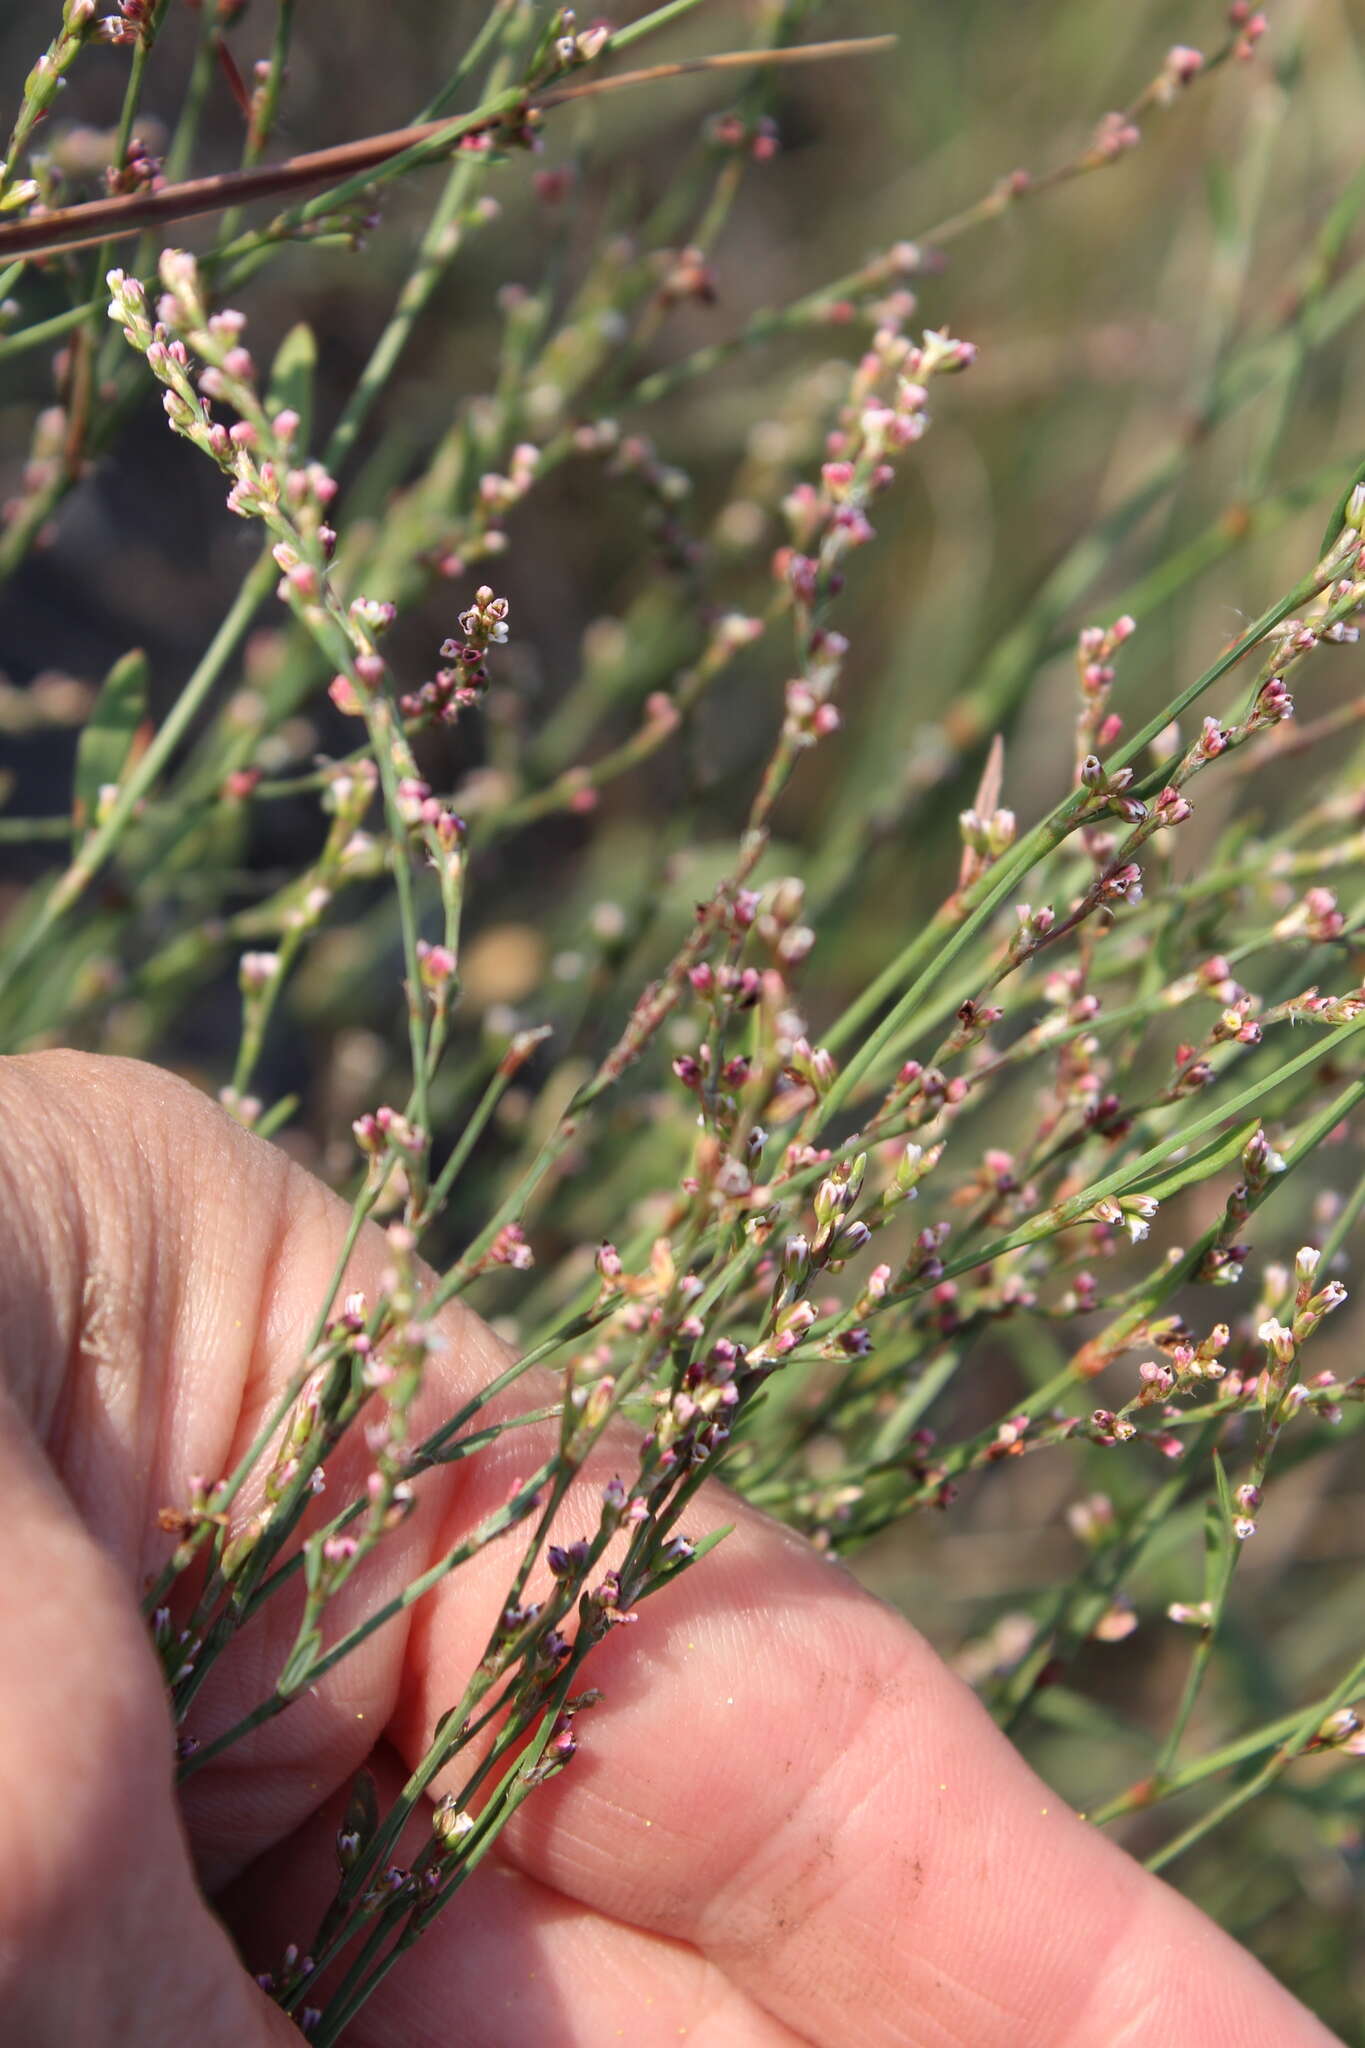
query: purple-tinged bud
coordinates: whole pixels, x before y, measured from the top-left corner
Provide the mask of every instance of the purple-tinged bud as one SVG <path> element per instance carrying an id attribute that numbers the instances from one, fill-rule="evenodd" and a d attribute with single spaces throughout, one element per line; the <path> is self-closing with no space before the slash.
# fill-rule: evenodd
<path id="1" fill-rule="evenodd" d="M 788 1062 L 789 1070 L 800 1079 L 805 1081 L 822 1097 L 834 1083 L 838 1070 L 833 1054 L 825 1048 L 812 1048 L 805 1036 L 795 1039 Z"/>
<path id="2" fill-rule="evenodd" d="M 461 1809 L 454 1795 L 447 1795 L 432 1809 L 431 1824 L 433 1833 L 444 1847 L 452 1850 L 457 1848 L 463 1838 L 472 1832 L 476 1824 L 473 1816 Z"/>
<path id="3" fill-rule="evenodd" d="M 1117 112 L 1108 112 L 1097 125 L 1092 144 L 1094 155 L 1102 162 L 1112 161 L 1138 145 L 1141 139 L 1140 130 L 1126 116 Z"/>
<path id="4" fill-rule="evenodd" d="M 272 984 L 279 972 L 281 963 L 279 954 L 272 952 L 248 952 L 243 954 L 239 963 L 239 984 L 244 993 L 249 995 L 261 992 Z"/>
<path id="5" fill-rule="evenodd" d="M 614 1286 L 622 1277 L 624 1270 L 623 1262 L 615 1246 L 605 1239 L 599 1247 L 595 1259 L 595 1265 L 599 1276 L 607 1286 Z"/>
<path id="6" fill-rule="evenodd" d="M 1135 863 L 1126 863 L 1115 868 L 1102 877 L 1099 887 L 1100 900 L 1107 902 L 1121 901 L 1134 904 L 1141 902 L 1143 893 L 1141 867 Z"/>
<path id="7" fill-rule="evenodd" d="M 1189 85 L 1204 67 L 1205 60 L 1202 52 L 1189 46 L 1175 45 L 1169 50 L 1162 68 L 1152 88 L 1153 97 L 1159 105 L 1169 106 L 1181 90 Z"/>
<path id="8" fill-rule="evenodd" d="M 921 377 L 936 373 L 957 373 L 965 370 L 973 364 L 978 352 L 974 344 L 951 336 L 946 330 L 926 330 L 924 336 L 919 371 Z"/>
<path id="9" fill-rule="evenodd" d="M 455 976 L 457 963 L 455 953 L 447 946 L 419 940 L 415 949 L 419 964 L 419 972 L 424 985 L 433 992 L 444 990 Z"/>
<path id="10" fill-rule="evenodd" d="M 1272 677 L 1262 688 L 1257 697 L 1254 716 L 1260 722 L 1276 723 L 1291 719 L 1294 714 L 1294 704 L 1292 696 L 1281 677 Z"/>
<path id="11" fill-rule="evenodd" d="M 1169 1365 L 1154 1361 L 1146 1361 L 1139 1366 L 1139 1378 L 1142 1383 L 1139 1398 L 1144 1403 L 1168 1395 L 1175 1383 L 1175 1374 Z"/>
<path id="12" fill-rule="evenodd" d="M 1296 1345 L 1293 1332 L 1272 1315 L 1258 1326 L 1257 1333 L 1259 1340 L 1269 1348 L 1277 1362 L 1283 1365 L 1292 1363 L 1296 1353 Z"/>
<path id="13" fill-rule="evenodd" d="M 798 1234 L 787 1238 L 783 1247 L 781 1262 L 782 1275 L 788 1284 L 799 1283 L 808 1274 L 810 1259 L 810 1242 L 804 1235 Z"/>
<path id="14" fill-rule="evenodd" d="M 520 1225 L 515 1223 L 507 1223 L 498 1231 L 489 1250 L 488 1257 L 491 1264 L 509 1267 L 514 1270 L 529 1270 L 534 1264 L 533 1252 Z"/>
<path id="15" fill-rule="evenodd" d="M 1314 1738 L 1314 1743 L 1326 1747 L 1345 1747 L 1358 1756 L 1362 1751 L 1359 1740 L 1363 1724 L 1359 1713 L 1352 1707 L 1341 1707 L 1328 1715 L 1320 1725 Z"/>
<path id="16" fill-rule="evenodd" d="M 1209 1601 L 1194 1603 L 1172 1602 L 1166 1609 L 1167 1618 L 1176 1623 L 1203 1628 L 1208 1627 L 1212 1621 L 1212 1606 Z"/>
<path id="17" fill-rule="evenodd" d="M 391 1107 L 383 1105 L 374 1114 L 374 1123 L 388 1145 L 414 1160 L 423 1156 L 429 1143 L 428 1134 Z"/>

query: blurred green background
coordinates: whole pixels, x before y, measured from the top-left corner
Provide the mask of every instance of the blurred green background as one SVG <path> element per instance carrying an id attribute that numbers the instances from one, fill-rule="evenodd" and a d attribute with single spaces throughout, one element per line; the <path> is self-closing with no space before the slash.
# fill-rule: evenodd
<path id="1" fill-rule="evenodd" d="M 1327 512 L 1361 453 L 1362 170 L 1365 12 L 1340 0 L 1278 0 L 1256 61 L 1229 65 L 1145 121 L 1142 145 L 1116 163 L 956 240 L 941 271 L 916 280 L 920 321 L 968 336 L 981 350 L 971 375 L 934 395 L 935 424 L 878 513 L 879 542 L 856 560 L 838 624 L 852 639 L 842 739 L 807 767 L 778 820 L 783 849 L 827 904 L 808 1006 L 816 1023 L 854 995 L 951 886 L 958 859 L 954 815 L 970 798 L 990 733 L 1006 735 L 1005 799 L 1027 821 L 1061 792 L 1070 764 L 1075 629 L 1131 608 L 1141 626 L 1121 670 L 1124 715 L 1138 723 L 1315 560 Z M 716 250 L 716 303 L 680 308 L 650 345 L 662 364 L 951 217 L 1018 166 L 1040 172 L 1081 150 L 1098 117 L 1133 100 L 1177 41 L 1212 51 L 1225 35 L 1217 5 L 832 0 L 806 11 L 807 36 L 897 32 L 895 54 L 775 79 L 767 100 L 783 147 L 748 176 Z M 220 479 L 165 433 L 153 392 L 120 444 L 64 505 L 49 543 L 0 594 L 0 670 L 20 690 L 96 679 L 127 646 L 147 646 L 161 703 L 170 702 L 253 556 L 255 541 L 222 510 Z M 627 235 L 661 199 L 704 119 L 730 102 L 722 81 L 683 79 L 550 122 L 541 158 L 513 158 L 492 176 L 501 218 L 469 243 L 366 435 L 367 497 L 376 507 L 495 375 L 504 290 L 557 266 L 569 285 L 604 229 Z M 534 991 L 658 883 L 660 829 L 686 793 L 694 849 L 666 877 L 680 917 L 703 884 L 708 845 L 731 833 L 774 723 L 772 665 L 741 665 L 703 712 L 694 757 L 616 783 L 590 825 L 570 819 L 504 843 L 476 874 L 465 963 L 466 1016 L 538 1020 Z M 1312 1761 L 1171 1872 L 1352 2042 L 1365 2042 L 1360 1906 L 1365 1765 Z M 1360 1637 L 1365 1498 L 1355 1437 L 1281 1478 L 1267 1525 L 1244 1559 L 1232 1626 L 1199 1719 L 1206 1746 L 1313 1696 Z M 497 760 L 497 720 L 548 721 L 585 657 L 609 666 L 626 618 L 660 576 L 636 503 L 566 469 L 515 516 L 495 580 L 511 599 L 514 633 L 486 739 L 430 763 L 445 784 Z M 881 1540 L 859 1567 L 979 1683 L 1010 1656 L 1011 1628 L 1080 1554 L 1063 1513 L 1088 1487 L 1130 1477 L 1065 1451 L 993 1471 L 944 1518 L 921 1519 Z M 1199 1597 L 1198 1503 L 1172 1521 L 1131 1591 L 1141 1625 L 1122 1641 L 1095 1644 L 1016 1737 L 1064 1795 L 1082 1805 L 1143 1771 L 1142 1733 L 1169 1719 L 1190 1642 L 1161 1618 L 1168 1600 Z M 403 124 L 482 18 L 482 6 L 392 0 L 383 8 L 301 9 L 278 150 L 302 150 Z M 733 496 L 737 460 L 820 459 L 806 425 L 826 356 L 852 344 L 808 331 L 749 354 L 635 422 L 693 478 L 685 525 L 699 534 Z M 304 1103 L 288 1143 L 326 1172 L 347 1119 L 396 1071 L 393 980 L 355 971 L 365 951 L 343 930 L 325 940 L 301 977 L 268 1076 Z M 430 186 L 391 192 L 363 252 L 289 249 L 241 295 L 259 357 L 300 318 L 320 336 L 320 424 L 334 420 L 404 278 Z M 152 1006 L 95 1005 L 70 1036 L 171 1061 L 217 1087 L 236 1038 L 232 975 L 219 968 Z M 60 812 L 68 801 L 72 735 L 59 726 L 5 738 L 15 811 Z M 1212 787 L 1188 846 L 1194 861 L 1239 808 L 1248 820 L 1306 800 L 1322 763 L 1277 768 L 1272 788 L 1232 776 Z M 11 488 L 51 376 L 42 352 L 0 364 L 0 473 Z M 647 55 L 686 54 L 751 42 L 766 8 L 712 0 Z M 106 129 L 116 116 L 127 59 L 97 50 L 78 65 L 59 122 Z M 273 805 L 245 855 L 258 877 L 287 872 L 315 843 L 313 807 Z M 11 104 L 57 10 L 18 0 L 0 18 L 0 88 Z M 424 675 L 466 592 L 460 584 L 404 615 L 394 664 Z M 199 25 L 173 3 L 147 104 L 170 123 Z M 1360 665 L 1350 651 L 1310 671 L 1299 709 L 1314 716 L 1361 694 Z M 233 164 L 242 125 L 229 91 L 214 81 L 196 169 Z M 254 0 L 229 28 L 241 71 L 268 49 L 273 10 Z M 342 744 L 337 720 L 315 701 L 288 736 L 287 759 Z M 984 1356 L 964 1419 L 997 1411 L 1020 1366 Z M 1318 1369 L 1357 1370 L 1361 1323 L 1343 1315 L 1314 1350 Z M 44 869 L 44 849 L 3 848 L 9 901 Z M 573 201 L 550 210 L 533 193 L 536 170 L 574 165 Z M 583 1210 L 587 1230 L 638 1192 L 630 1166 Z M 279 655 L 278 616 L 265 615 L 250 658 L 263 673 Z M 1139 1854 L 1159 1837 L 1139 1821 L 1125 1837 Z M 1350 1185 L 1328 1159 L 1319 1186 Z"/>

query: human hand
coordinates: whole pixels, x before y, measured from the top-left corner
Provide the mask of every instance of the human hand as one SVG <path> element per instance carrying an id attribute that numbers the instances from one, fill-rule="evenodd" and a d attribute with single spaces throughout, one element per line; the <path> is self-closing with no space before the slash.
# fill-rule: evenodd
<path id="1" fill-rule="evenodd" d="M 1068 1810 L 1023 1763 L 972 1696 L 907 1625 L 804 1544 L 718 1489 L 700 1501 L 689 1534 L 731 1521 L 734 1534 L 594 1654 L 589 1680 L 604 1691 L 569 1770 L 528 1799 L 489 1860 L 351 2026 L 346 2043 L 561 2048 L 688 2041 L 698 2048 L 906 2044 L 1059 2048 L 1310 2048 L 1334 2038 L 1214 1925 Z M 189 1475 L 228 1470 L 297 1363 L 349 1213 L 319 1185 L 179 1081 L 124 1062 L 51 1054 L 0 1062 L 0 1500 L 0 2042 L 248 2048 L 300 2038 L 237 1961 L 224 1923 L 254 1972 L 308 1936 L 335 1883 L 335 1833 L 349 1780 L 365 1764 L 390 1792 L 418 1759 L 483 1647 L 507 1579 L 506 1551 L 494 1544 L 270 1723 L 173 1793 L 171 1727 L 136 1596 L 165 1553 L 157 1509 L 187 1499 Z M 359 1583 L 364 1609 L 415 1577 L 537 1461 L 523 1430 L 478 1458 L 425 1476 L 416 1513 L 384 1542 Z M 195 1732 L 209 1737 L 269 1691 L 291 1628 L 269 1608 L 224 1658 L 196 1708 Z M 452 1306 L 424 1396 L 429 1426 L 504 1362 L 496 1341 L 473 1314 Z M 349 1284 L 374 1292 L 386 1249 L 377 1232 L 358 1247 Z M 578 1525 L 596 1525 L 585 1490 Z"/>

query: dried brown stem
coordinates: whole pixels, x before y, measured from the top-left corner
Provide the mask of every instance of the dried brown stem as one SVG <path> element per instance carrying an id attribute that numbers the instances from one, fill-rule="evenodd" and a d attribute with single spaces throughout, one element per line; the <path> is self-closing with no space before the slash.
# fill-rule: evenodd
<path id="1" fill-rule="evenodd" d="M 775 49 L 727 52 L 640 69 L 509 100 L 496 109 L 417 125 L 298 155 L 278 165 L 257 167 L 181 182 L 155 192 L 131 194 L 56 210 L 0 228 L 0 260 L 45 256 L 96 245 L 179 220 L 360 173 L 438 137 L 454 144 L 469 135 L 493 130 L 567 103 L 690 74 L 774 64 L 790 65 L 872 54 L 893 46 L 893 36 L 876 36 Z"/>

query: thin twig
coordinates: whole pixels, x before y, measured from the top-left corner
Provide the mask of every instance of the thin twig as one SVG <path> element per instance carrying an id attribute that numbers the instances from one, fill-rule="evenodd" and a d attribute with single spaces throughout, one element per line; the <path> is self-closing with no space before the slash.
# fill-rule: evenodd
<path id="1" fill-rule="evenodd" d="M 570 102 L 691 74 L 775 64 L 791 65 L 873 54 L 895 45 L 893 36 L 876 36 L 775 49 L 728 52 L 649 67 L 537 94 L 511 95 L 491 112 L 483 108 L 462 117 L 423 123 L 296 156 L 278 165 L 250 168 L 181 182 L 156 192 L 125 195 L 60 209 L 0 229 L 0 261 L 14 256 L 37 257 L 92 246 L 195 215 L 212 212 L 372 168 L 429 141 L 455 142 Z"/>

